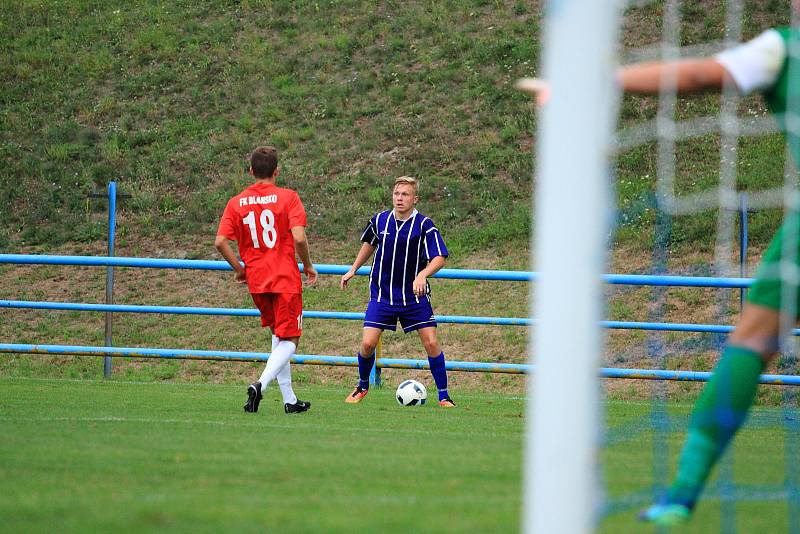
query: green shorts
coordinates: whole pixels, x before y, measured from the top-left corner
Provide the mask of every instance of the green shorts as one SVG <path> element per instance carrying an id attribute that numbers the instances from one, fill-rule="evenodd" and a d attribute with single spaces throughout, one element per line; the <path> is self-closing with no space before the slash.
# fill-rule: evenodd
<path id="1" fill-rule="evenodd" d="M 789 214 L 777 232 L 763 256 L 756 274 L 756 278 L 747 295 L 748 302 L 779 311 L 783 308 L 782 298 L 786 295 L 792 296 L 795 302 L 786 302 L 787 309 L 793 309 L 796 316 L 800 317 L 798 313 L 800 298 L 798 280 L 782 280 L 780 273 L 780 264 L 781 258 L 784 253 L 784 240 L 794 233 L 794 250 L 785 252 L 788 259 L 795 265 L 795 269 L 800 269 L 800 213 L 793 213 Z M 785 285 L 791 283 L 791 288 Z"/>

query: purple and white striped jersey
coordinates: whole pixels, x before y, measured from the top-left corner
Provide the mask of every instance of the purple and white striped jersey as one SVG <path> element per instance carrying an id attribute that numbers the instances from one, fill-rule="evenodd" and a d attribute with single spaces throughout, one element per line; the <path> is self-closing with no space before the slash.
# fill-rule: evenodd
<path id="1" fill-rule="evenodd" d="M 432 259 L 438 256 L 448 257 L 448 253 L 443 238 L 431 219 L 414 210 L 406 221 L 397 221 L 393 210 L 387 210 L 377 214 L 370 219 L 361 237 L 361 241 L 377 247 L 374 257 L 370 278 L 370 296 L 372 300 L 392 305 L 405 305 L 427 300 L 427 296 L 416 297 L 413 292 L 413 281 L 416 276 Z"/>

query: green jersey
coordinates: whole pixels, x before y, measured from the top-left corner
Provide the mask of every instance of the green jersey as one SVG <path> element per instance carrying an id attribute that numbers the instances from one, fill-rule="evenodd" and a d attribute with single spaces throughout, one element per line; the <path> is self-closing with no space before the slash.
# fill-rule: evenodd
<path id="1" fill-rule="evenodd" d="M 800 60 L 800 50 L 796 51 L 799 56 L 795 57 L 791 54 L 792 47 L 800 47 L 800 28 L 779 28 L 766 31 L 752 40 L 718 54 L 715 59 L 721 64 L 731 76 L 742 93 L 760 92 L 765 98 L 769 111 L 774 115 L 782 132 L 786 134 L 795 163 L 800 165 L 800 125 L 796 125 L 793 132 L 787 126 L 787 112 L 790 108 L 800 119 Z"/>
<path id="2" fill-rule="evenodd" d="M 715 58 L 731 76 L 742 93 L 760 92 L 765 98 L 769 111 L 776 119 L 781 130 L 786 136 L 790 151 L 796 165 L 800 164 L 800 28 L 781 28 L 769 30 L 750 41 L 719 54 Z M 783 240 L 790 239 L 796 243 L 787 249 L 794 251 L 788 259 L 800 266 L 800 245 L 796 236 L 800 230 L 800 213 L 790 210 L 783 225 L 776 234 L 764 255 L 754 283 L 748 294 L 749 302 L 780 311 L 785 306 L 791 307 L 800 318 L 800 289 L 796 283 L 791 283 L 792 287 L 787 293 L 781 270 L 781 260 L 787 250 Z M 794 303 L 787 303 L 782 300 L 788 293 L 793 295 Z M 793 48 L 797 48 L 796 55 L 792 53 Z"/>
<path id="3" fill-rule="evenodd" d="M 795 53 L 800 55 L 800 28 L 782 28 L 775 31 L 780 35 L 783 42 L 785 52 L 782 66 L 774 83 L 769 89 L 763 91 L 769 111 L 774 115 L 786 137 L 789 144 L 790 150 L 796 164 L 800 165 L 800 124 L 795 124 L 794 128 L 790 130 L 787 126 L 787 116 L 789 112 L 800 120 L 800 61 L 800 57 L 791 55 L 792 47 L 796 48 Z"/>

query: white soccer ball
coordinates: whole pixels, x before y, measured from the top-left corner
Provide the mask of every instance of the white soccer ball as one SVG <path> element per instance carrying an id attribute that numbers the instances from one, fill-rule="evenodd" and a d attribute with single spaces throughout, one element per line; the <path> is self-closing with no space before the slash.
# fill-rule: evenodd
<path id="1" fill-rule="evenodd" d="M 404 380 L 398 387 L 396 393 L 396 398 L 399 404 L 403 406 L 416 406 L 425 404 L 427 397 L 427 392 L 425 386 L 420 382 L 413 380 Z"/>

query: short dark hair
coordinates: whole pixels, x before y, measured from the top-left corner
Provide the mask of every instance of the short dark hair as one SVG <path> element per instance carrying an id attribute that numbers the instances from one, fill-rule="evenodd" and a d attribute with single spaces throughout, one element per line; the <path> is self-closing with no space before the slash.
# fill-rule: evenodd
<path id="1" fill-rule="evenodd" d="M 273 176 L 278 164 L 277 150 L 271 146 L 262 146 L 255 149 L 250 156 L 250 163 L 253 174 L 257 178 L 269 178 Z"/>

